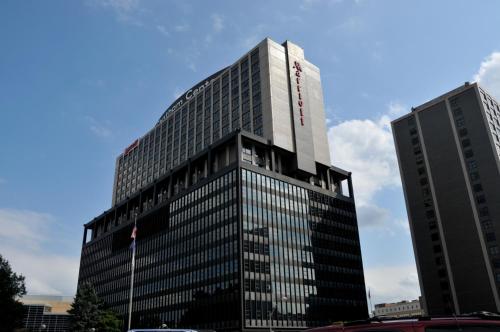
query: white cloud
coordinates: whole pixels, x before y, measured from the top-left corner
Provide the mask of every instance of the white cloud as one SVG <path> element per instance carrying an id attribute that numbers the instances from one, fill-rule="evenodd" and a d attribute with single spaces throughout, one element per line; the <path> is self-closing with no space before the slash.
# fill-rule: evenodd
<path id="1" fill-rule="evenodd" d="M 94 118 L 90 116 L 86 116 L 85 118 L 86 120 L 89 124 L 89 129 L 98 137 L 103 138 L 107 138 L 112 136 L 112 131 L 104 124 L 98 121 Z"/>
<path id="2" fill-rule="evenodd" d="M 140 0 L 87 0 L 87 4 L 98 6 L 111 9 L 115 14 L 117 20 L 122 22 L 129 23 L 134 25 L 141 26 L 142 22 L 138 19 L 137 15 L 141 12 L 140 4 Z"/>
<path id="3" fill-rule="evenodd" d="M 335 165 L 348 170 L 352 172 L 354 191 L 358 206 L 371 204 L 375 194 L 385 188 L 397 187 L 401 185 L 396 155 L 390 127 L 390 117 L 384 114 L 376 120 L 367 119 L 361 120 L 347 120 L 329 128 L 328 133 L 332 159 Z M 390 106 L 390 112 L 394 112 L 396 107 Z"/>
<path id="4" fill-rule="evenodd" d="M 483 60 L 478 71 L 474 77 L 474 80 L 480 84 L 490 93 L 498 99 L 500 99 L 500 52 L 493 52 Z"/>
<path id="5" fill-rule="evenodd" d="M 333 164 L 352 172 L 353 183 L 358 220 L 363 232 L 371 232 L 370 237 L 375 236 L 386 239 L 395 236 L 401 236 L 401 232 L 410 233 L 407 220 L 395 217 L 390 210 L 377 204 L 375 198 L 385 190 L 400 187 L 401 185 L 397 160 L 390 124 L 391 119 L 407 112 L 407 107 L 398 102 L 389 102 L 386 112 L 375 119 L 358 119 L 343 121 L 329 128 L 328 134 Z M 373 266 L 373 263 L 380 265 L 379 262 L 372 262 L 371 267 L 364 270 L 366 286 L 371 292 L 373 304 L 387 302 L 416 299 L 420 294 L 417 274 L 415 265 L 411 262 L 397 263 L 391 266 Z"/>
<path id="6" fill-rule="evenodd" d="M 166 27 L 162 25 L 157 25 L 156 27 L 159 32 L 166 36 L 169 36 L 170 34 Z"/>
<path id="7" fill-rule="evenodd" d="M 420 290 L 417 271 L 415 265 L 410 265 L 390 266 L 370 268 L 364 269 L 365 280 L 367 291 L 370 290 L 372 304 L 391 302 L 397 302 L 403 300 L 410 300 L 417 299 L 420 295 Z"/>
<path id="8" fill-rule="evenodd" d="M 190 28 L 189 24 L 185 23 L 186 24 L 181 24 L 174 26 L 174 30 L 178 32 L 185 32 L 189 30 Z"/>
<path id="9" fill-rule="evenodd" d="M 107 137 L 111 136 L 112 133 L 111 132 L 108 128 L 102 126 L 92 125 L 91 124 L 90 129 L 96 136 L 103 137 Z"/>
<path id="10" fill-rule="evenodd" d="M 10 263 L 14 271 L 25 276 L 28 294 L 72 295 L 75 293 L 78 274 L 79 257 L 74 257 L 51 253 L 44 249 L 49 242 L 61 246 L 60 239 L 52 235 L 51 230 L 58 226 L 54 217 L 49 214 L 26 210 L 0 209 L 0 252 Z M 62 253 L 65 248 L 60 248 Z"/>
<path id="11" fill-rule="evenodd" d="M 395 117 L 398 117 L 408 112 L 408 111 L 407 107 L 400 103 L 399 102 L 391 101 L 388 106 L 389 110 L 388 109 L 388 114 Z"/>
<path id="12" fill-rule="evenodd" d="M 264 39 L 265 37 L 264 32 L 265 34 L 266 26 L 265 24 L 256 24 L 258 25 L 254 25 L 250 34 L 243 38 L 242 43 L 242 47 L 246 50 L 247 50 L 257 45 L 257 43 Z"/>
<path id="13" fill-rule="evenodd" d="M 363 204 L 357 206 L 357 215 L 358 223 L 364 227 L 382 227 L 386 225 L 388 220 L 391 218 L 390 211 L 374 204 Z"/>
<path id="14" fill-rule="evenodd" d="M 0 178 L 0 184 L 3 184 L 7 182 L 7 180 L 3 178 Z"/>
<path id="15" fill-rule="evenodd" d="M 53 222 L 53 217 L 47 214 L 23 210 L 0 209 L 0 237 L 4 238 L 4 242 L 16 244 L 35 249 L 40 249 L 37 247 L 41 241 L 46 240 L 45 235 L 48 225 Z"/>
<path id="16" fill-rule="evenodd" d="M 102 6 L 107 6 L 111 7 L 116 10 L 123 12 L 130 12 L 137 9 L 139 5 L 139 0 L 101 0 L 100 2 Z"/>
<path id="17" fill-rule="evenodd" d="M 355 16 L 353 16 L 348 18 L 336 27 L 339 29 L 351 32 L 357 32 L 362 31 L 365 27 L 365 23 L 362 18 Z M 371 56 L 375 55 L 377 54 L 371 54 L 373 55 Z"/>
<path id="18" fill-rule="evenodd" d="M 99 79 L 92 79 L 88 78 L 90 79 L 83 79 L 82 82 L 87 85 L 91 87 L 96 88 L 102 89 L 106 87 L 106 81 L 102 79 L 98 78 Z"/>
<path id="19" fill-rule="evenodd" d="M 188 67 L 191 71 L 196 72 L 197 70 L 195 63 L 191 62 L 189 64 L 188 62 Z"/>
<path id="20" fill-rule="evenodd" d="M 183 90 L 182 90 L 178 87 L 177 86 L 174 90 L 173 97 L 174 95 L 174 99 L 176 99 L 180 97 L 184 92 Z"/>
<path id="21" fill-rule="evenodd" d="M 319 4 L 320 5 L 333 5 L 338 4 L 344 2 L 344 0 L 303 0 L 301 5 L 298 7 L 302 10 L 306 10 L 310 9 L 315 6 Z"/>
<path id="22" fill-rule="evenodd" d="M 219 32 L 223 30 L 224 26 L 224 20 L 222 16 L 218 14 L 213 14 L 211 15 L 212 23 L 212 27 L 214 31 L 215 32 Z"/>

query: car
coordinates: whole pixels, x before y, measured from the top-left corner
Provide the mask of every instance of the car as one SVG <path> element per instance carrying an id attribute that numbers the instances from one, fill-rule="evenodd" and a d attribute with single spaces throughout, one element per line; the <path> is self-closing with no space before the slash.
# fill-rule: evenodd
<path id="1" fill-rule="evenodd" d="M 216 332 L 213 330 L 205 330 L 185 329 L 176 329 L 162 328 L 154 329 L 141 328 L 137 329 L 132 329 L 127 332 Z"/>
<path id="2" fill-rule="evenodd" d="M 398 318 L 384 317 L 374 317 L 367 320 L 349 322 L 345 323 L 338 323 L 328 326 L 309 329 L 307 332 L 500 332 L 500 315 L 484 312 L 475 313 L 453 316 L 429 317 Z"/>

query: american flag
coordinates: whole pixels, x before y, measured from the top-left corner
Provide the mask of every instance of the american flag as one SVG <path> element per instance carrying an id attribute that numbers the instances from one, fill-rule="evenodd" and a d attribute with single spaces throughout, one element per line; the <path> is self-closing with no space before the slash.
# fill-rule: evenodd
<path id="1" fill-rule="evenodd" d="M 133 240 L 130 246 L 130 249 L 135 250 L 136 240 L 137 227 L 134 223 L 134 227 L 132 231 L 131 237 Z"/>

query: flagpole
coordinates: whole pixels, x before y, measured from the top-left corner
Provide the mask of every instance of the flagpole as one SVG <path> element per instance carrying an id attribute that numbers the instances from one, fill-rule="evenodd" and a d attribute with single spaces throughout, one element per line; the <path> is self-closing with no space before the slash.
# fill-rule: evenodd
<path id="1" fill-rule="evenodd" d="M 371 298 L 371 292 L 369 288 L 368 293 L 369 309 L 369 317 L 372 317 L 372 313 L 373 315 L 374 316 L 373 310 L 372 310 L 373 308 Z"/>
<path id="2" fill-rule="evenodd" d="M 135 234 L 133 233 L 134 235 L 133 244 L 133 248 L 131 266 L 131 278 L 130 287 L 129 298 L 128 319 L 128 330 L 132 329 L 131 328 L 131 316 L 132 312 L 133 292 L 134 277 L 135 267 L 135 257 L 136 247 L 135 243 L 136 239 L 135 238 Z M 134 221 L 134 230 L 133 232 L 135 232 L 137 219 L 137 212 L 135 212 Z"/>

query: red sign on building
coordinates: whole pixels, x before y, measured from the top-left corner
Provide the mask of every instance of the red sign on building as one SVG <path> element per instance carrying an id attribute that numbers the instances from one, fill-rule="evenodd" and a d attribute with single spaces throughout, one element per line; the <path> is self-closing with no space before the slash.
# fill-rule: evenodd
<path id="1" fill-rule="evenodd" d="M 137 138 L 133 143 L 124 150 L 124 155 L 126 155 L 131 152 L 134 148 L 138 146 L 139 141 Z"/>
<path id="2" fill-rule="evenodd" d="M 293 67 L 295 70 L 296 90 L 297 88 L 298 102 L 297 100 L 299 110 L 300 118 L 301 125 L 304 126 L 304 116 L 303 107 L 304 105 L 302 97 L 301 84 L 301 73 L 302 71 L 300 63 L 298 61 L 294 61 L 294 65 Z"/>

